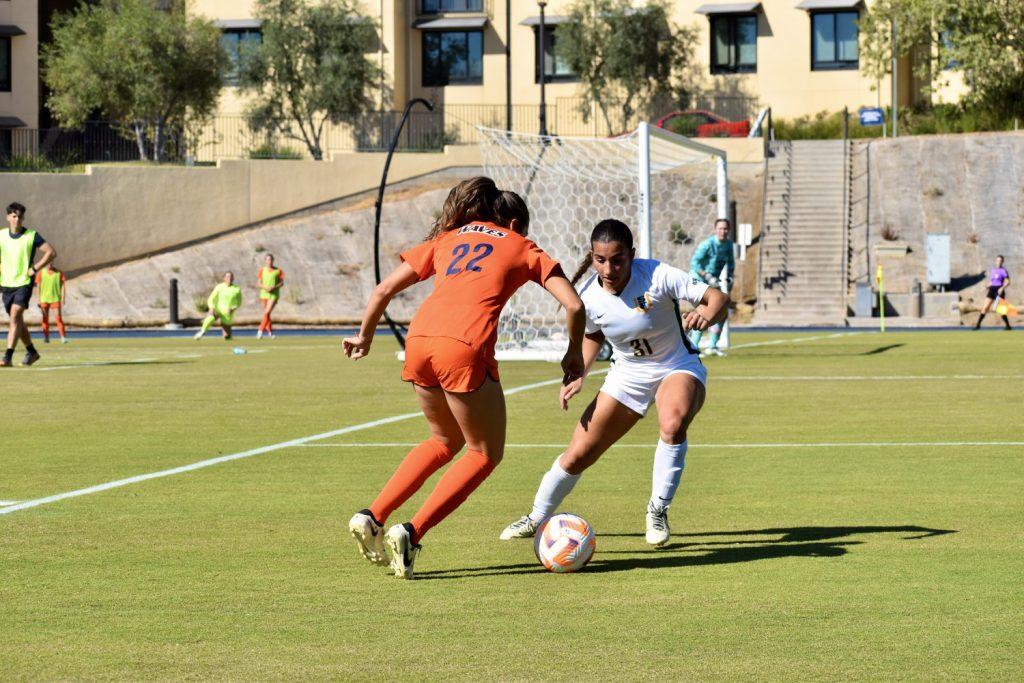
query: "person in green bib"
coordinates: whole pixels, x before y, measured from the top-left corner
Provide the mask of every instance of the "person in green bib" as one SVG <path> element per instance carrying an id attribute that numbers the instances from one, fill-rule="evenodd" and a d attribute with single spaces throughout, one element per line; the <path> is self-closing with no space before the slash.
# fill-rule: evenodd
<path id="1" fill-rule="evenodd" d="M 50 343 L 50 311 L 53 310 L 60 338 L 62 344 L 67 343 L 66 330 L 62 316 L 62 312 L 66 287 L 64 273 L 54 267 L 53 261 L 37 273 L 35 283 L 39 288 L 39 307 L 41 311 L 41 325 L 45 343 Z"/>
<path id="2" fill-rule="evenodd" d="M 279 299 L 279 293 L 284 283 L 284 277 L 283 270 L 275 266 L 273 254 L 267 254 L 265 258 L 265 265 L 258 270 L 257 283 L 259 290 L 259 297 L 263 310 L 263 315 L 256 338 L 262 338 L 265 331 L 272 339 L 273 333 L 271 314 Z"/>
<path id="3" fill-rule="evenodd" d="M 219 321 L 222 328 L 223 339 L 228 340 L 232 338 L 232 331 L 233 313 L 242 304 L 242 295 L 241 288 L 233 283 L 233 273 L 229 271 L 223 276 L 223 281 L 216 286 L 207 299 L 208 315 L 204 320 L 201 328 L 194 337 L 197 340 L 202 338 L 209 328 L 215 321 Z"/>
<path id="4" fill-rule="evenodd" d="M 18 340 L 24 342 L 26 353 L 21 364 L 27 366 L 36 362 L 40 357 L 32 342 L 28 329 L 24 322 L 24 310 L 28 308 L 37 273 L 55 258 L 56 252 L 37 232 L 24 226 L 25 206 L 14 201 L 6 209 L 8 228 L 0 231 L 0 289 L 5 310 L 9 316 L 9 326 L 6 349 L 0 367 L 10 367 Z"/>

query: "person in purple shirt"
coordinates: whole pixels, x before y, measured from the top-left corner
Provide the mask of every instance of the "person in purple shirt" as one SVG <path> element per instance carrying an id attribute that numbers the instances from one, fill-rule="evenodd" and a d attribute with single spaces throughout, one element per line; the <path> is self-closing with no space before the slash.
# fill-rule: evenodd
<path id="1" fill-rule="evenodd" d="M 989 271 L 989 285 L 985 302 L 983 306 L 979 317 L 974 328 L 976 330 L 980 328 L 983 320 L 993 305 L 997 298 L 1004 297 L 1005 290 L 1010 281 L 1008 273 L 1003 266 L 1004 260 L 1002 255 L 998 255 L 995 260 L 995 268 Z M 1010 330 L 1011 328 L 1007 315 L 1001 315 L 1006 330 Z"/>

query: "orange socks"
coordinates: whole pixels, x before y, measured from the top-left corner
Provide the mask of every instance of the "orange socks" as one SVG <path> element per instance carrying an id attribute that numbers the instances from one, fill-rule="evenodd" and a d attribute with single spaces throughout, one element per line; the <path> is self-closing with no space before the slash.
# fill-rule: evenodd
<path id="1" fill-rule="evenodd" d="M 426 532 L 445 518 L 462 504 L 468 497 L 490 474 L 495 468 L 496 464 L 479 451 L 468 450 L 442 477 L 424 504 L 410 522 L 414 528 L 413 543 L 419 543 Z"/>
<path id="2" fill-rule="evenodd" d="M 440 442 L 431 438 L 414 447 L 400 464 L 369 509 L 377 521 L 383 524 L 390 514 L 414 494 L 433 473 L 452 460 L 455 453 Z"/>
<path id="3" fill-rule="evenodd" d="M 58 329 L 59 333 L 62 338 L 66 336 L 66 329 L 63 321 L 61 315 L 57 312 L 56 318 L 56 322 Z M 48 319 L 47 321 L 46 330 L 48 336 Z"/>

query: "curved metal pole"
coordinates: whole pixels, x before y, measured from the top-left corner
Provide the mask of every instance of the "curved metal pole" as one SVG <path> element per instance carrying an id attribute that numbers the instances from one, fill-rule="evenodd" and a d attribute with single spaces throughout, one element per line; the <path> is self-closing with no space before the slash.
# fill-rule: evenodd
<path id="1" fill-rule="evenodd" d="M 393 155 L 397 147 L 401 133 L 412 109 L 417 104 L 421 104 L 431 111 L 435 110 L 433 104 L 422 98 L 414 98 L 407 103 L 402 116 L 393 136 L 385 162 L 375 206 L 374 241 L 374 260 L 375 280 L 376 284 L 381 284 L 380 251 L 380 225 L 383 200 L 389 169 Z M 405 347 L 405 339 L 401 331 L 399 324 L 392 320 L 385 309 L 384 317 L 389 327 L 403 350 Z"/>

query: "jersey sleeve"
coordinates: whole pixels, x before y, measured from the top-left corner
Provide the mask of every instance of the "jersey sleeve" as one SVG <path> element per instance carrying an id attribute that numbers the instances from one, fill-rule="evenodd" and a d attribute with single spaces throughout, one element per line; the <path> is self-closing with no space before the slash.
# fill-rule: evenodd
<path id="1" fill-rule="evenodd" d="M 526 246 L 527 250 L 526 255 L 526 261 L 529 274 L 529 279 L 539 284 L 543 285 L 547 279 L 553 275 L 562 273 L 561 267 L 558 261 L 554 260 L 532 241 L 527 240 Z"/>
<path id="2" fill-rule="evenodd" d="M 591 315 L 592 315 L 591 310 L 588 306 L 586 309 L 585 328 L 585 334 L 589 335 L 597 333 L 601 331 L 600 326 L 592 320 Z"/>
<path id="3" fill-rule="evenodd" d="M 437 240 L 430 240 L 417 245 L 410 249 L 400 253 L 400 257 L 403 261 L 409 264 L 418 275 L 420 281 L 425 280 L 435 274 L 434 261 L 434 254 Z"/>
<path id="4" fill-rule="evenodd" d="M 654 282 L 676 300 L 684 300 L 695 306 L 700 303 L 709 286 L 686 272 L 672 266 L 660 262 L 654 272 Z"/>
<path id="5" fill-rule="evenodd" d="M 33 249 L 37 249 L 43 245 L 46 244 L 46 240 L 37 232 L 35 235 L 33 245 Z"/>

